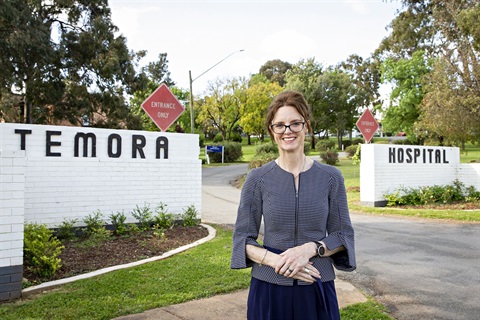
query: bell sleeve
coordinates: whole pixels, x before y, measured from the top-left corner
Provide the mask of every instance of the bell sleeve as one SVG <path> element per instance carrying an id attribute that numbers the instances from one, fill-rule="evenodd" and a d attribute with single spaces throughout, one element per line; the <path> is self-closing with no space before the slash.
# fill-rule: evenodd
<path id="1" fill-rule="evenodd" d="M 259 169 L 253 169 L 248 174 L 242 189 L 232 241 L 232 254 L 230 267 L 233 269 L 238 269 L 250 267 L 253 265 L 253 261 L 247 258 L 246 253 L 246 245 L 249 244 L 262 247 L 257 241 L 261 223 L 262 213 L 262 199 L 260 189 L 260 179 L 257 170 Z"/>
<path id="2" fill-rule="evenodd" d="M 330 256 L 334 265 L 338 270 L 347 271 L 352 271 L 356 269 L 355 245 L 354 240 L 354 230 L 350 219 L 347 199 L 343 176 L 339 170 L 335 168 L 330 181 L 329 213 L 327 221 L 327 236 L 322 240 L 330 251 L 331 250 L 343 245 L 345 249 Z"/>

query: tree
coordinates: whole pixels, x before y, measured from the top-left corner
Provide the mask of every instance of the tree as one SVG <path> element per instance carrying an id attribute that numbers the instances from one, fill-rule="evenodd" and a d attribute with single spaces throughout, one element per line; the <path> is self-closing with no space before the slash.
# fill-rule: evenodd
<path id="1" fill-rule="evenodd" d="M 282 61 L 278 59 L 274 59 L 276 60 L 271 60 L 267 61 L 264 65 L 262 65 L 259 71 L 259 74 L 265 76 L 268 80 L 272 82 L 277 82 L 282 88 L 285 84 L 285 76 L 288 70 L 289 70 L 293 67 L 290 63 Z"/>
<path id="2" fill-rule="evenodd" d="M 248 139 L 248 143 L 250 146 L 250 134 L 256 134 L 260 136 L 261 142 L 266 133 L 265 118 L 267 109 L 274 97 L 282 91 L 282 87 L 278 83 L 269 81 L 265 76 L 259 75 L 254 75 L 250 80 L 246 96 L 247 98 L 245 102 L 241 107 L 241 117 L 239 123 L 243 130 L 247 135 Z"/>
<path id="3" fill-rule="evenodd" d="M 479 53 L 480 45 L 480 3 L 476 0 L 402 0 L 405 10 L 397 16 L 391 24 L 392 34 L 384 40 L 377 51 L 379 55 L 389 55 L 394 59 L 410 59 L 419 48 L 423 50 L 427 59 L 437 60 L 435 75 L 429 77 L 430 81 L 438 81 L 439 86 L 449 83 L 450 88 L 443 87 L 445 92 L 457 93 L 457 95 L 444 96 L 443 100 L 433 99 L 440 92 L 425 95 L 430 100 L 424 102 L 425 107 L 434 100 L 437 108 L 447 108 L 454 105 L 472 109 L 478 113 L 479 109 L 475 105 L 473 97 L 480 97 L 480 57 Z M 477 132 L 478 125 L 472 128 L 465 128 L 466 132 Z M 435 91 L 435 86 L 432 82 L 427 89 Z M 443 130 L 437 128 L 436 132 L 449 132 L 448 127 Z"/>
<path id="4" fill-rule="evenodd" d="M 318 122 L 323 124 L 327 130 L 336 132 L 337 136 L 338 148 L 341 148 L 343 141 L 343 136 L 345 132 L 349 132 L 353 129 L 357 106 L 355 98 L 357 91 L 350 76 L 341 70 L 329 68 L 318 78 L 316 94 L 318 98 L 318 105 L 317 112 Z"/>
<path id="5" fill-rule="evenodd" d="M 67 121 L 75 125 L 81 124 L 82 118 L 87 117 L 90 125 L 104 127 L 128 127 L 131 120 L 125 94 L 130 94 L 146 84 L 145 78 L 135 72 L 135 67 L 146 52 L 133 53 L 129 51 L 124 36 L 114 36 L 118 29 L 112 23 L 108 0 L 68 0 L 51 2 L 27 0 L 5 0 L 0 8 L 0 91 L 3 110 L 19 108 L 18 101 L 23 100 L 25 108 L 18 112 L 2 112 L 2 117 L 12 114 L 18 114 L 28 123 L 46 123 L 53 124 Z M 18 96 L 16 103 L 4 103 L 14 100 L 7 97 Z"/>
<path id="6" fill-rule="evenodd" d="M 321 97 L 317 95 L 318 78 L 323 74 L 323 66 L 316 62 L 314 58 L 310 58 L 306 60 L 301 60 L 292 67 L 293 68 L 286 73 L 286 89 L 295 90 L 302 93 L 312 110 L 312 114 L 311 125 L 313 130 L 311 144 L 313 149 L 315 149 L 315 135 L 320 133 L 326 130 L 326 125 L 322 114 Z"/>
<path id="7" fill-rule="evenodd" d="M 204 104 L 200 106 L 196 121 L 203 127 L 205 132 L 214 131 L 219 131 L 225 141 L 230 136 L 234 128 L 237 126 L 241 116 L 242 105 L 246 103 L 246 95 L 247 81 L 243 78 L 233 78 L 224 80 L 217 79 L 214 83 L 210 83 L 207 92 L 205 99 Z"/>
<path id="8" fill-rule="evenodd" d="M 392 132 L 404 131 L 412 139 L 416 139 L 414 125 L 419 117 L 419 106 L 422 101 L 425 94 L 425 90 L 422 85 L 422 77 L 431 71 L 430 62 L 424 58 L 424 52 L 419 51 L 414 53 L 412 59 L 405 59 L 395 60 L 391 58 L 386 60 L 382 68 L 382 76 L 385 81 L 393 82 L 395 86 L 390 96 L 390 105 L 384 110 L 384 115 L 382 124 L 385 131 Z"/>
<path id="9" fill-rule="evenodd" d="M 383 102 L 379 91 L 381 82 L 381 63 L 378 58 L 372 57 L 366 59 L 354 54 L 349 56 L 346 61 L 340 63 L 337 68 L 347 73 L 351 77 L 352 83 L 357 88 L 357 93 L 355 97 L 357 108 L 369 108 L 367 107 L 379 108 Z"/>
<path id="10" fill-rule="evenodd" d="M 459 79 L 454 76 L 455 73 L 451 70 L 452 66 L 444 59 L 438 59 L 435 63 L 432 71 L 427 78 L 427 92 L 420 107 L 420 120 L 416 125 L 416 129 L 418 133 L 430 137 L 434 136 L 439 139 L 441 143 L 459 145 L 464 151 L 466 142 L 470 141 L 474 142 L 480 140 L 480 96 L 476 95 L 470 90 L 467 89 L 459 83 Z"/>

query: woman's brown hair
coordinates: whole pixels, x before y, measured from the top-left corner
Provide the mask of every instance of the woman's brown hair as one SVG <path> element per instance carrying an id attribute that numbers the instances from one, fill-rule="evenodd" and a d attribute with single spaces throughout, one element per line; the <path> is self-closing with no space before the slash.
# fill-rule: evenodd
<path id="1" fill-rule="evenodd" d="M 311 114 L 311 110 L 303 95 L 298 92 L 289 90 L 282 92 L 275 97 L 270 105 L 267 110 L 266 123 L 267 129 L 271 138 L 272 142 L 274 141 L 274 134 L 270 127 L 278 109 L 284 106 L 290 106 L 295 108 L 298 112 L 305 120 L 308 132 L 313 133 L 311 126 L 310 120 Z"/>

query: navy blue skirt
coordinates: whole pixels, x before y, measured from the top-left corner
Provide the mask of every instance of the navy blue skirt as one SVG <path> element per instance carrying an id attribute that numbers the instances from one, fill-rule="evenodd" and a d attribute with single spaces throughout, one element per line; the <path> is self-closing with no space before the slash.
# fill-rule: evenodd
<path id="1" fill-rule="evenodd" d="M 334 281 L 323 282 L 319 279 L 313 285 L 299 285 L 295 279 L 293 286 L 283 286 L 270 283 L 252 277 L 251 281 L 247 305 L 247 319 L 252 320 L 330 320 L 340 320 L 340 315 Z"/>

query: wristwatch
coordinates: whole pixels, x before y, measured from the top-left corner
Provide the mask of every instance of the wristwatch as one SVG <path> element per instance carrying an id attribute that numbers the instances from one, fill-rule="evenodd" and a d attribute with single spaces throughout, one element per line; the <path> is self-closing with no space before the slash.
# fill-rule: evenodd
<path id="1" fill-rule="evenodd" d="M 324 244 L 319 241 L 313 241 L 316 243 L 317 247 L 317 252 L 318 256 L 323 257 L 324 257 L 325 253 L 325 248 Z"/>

